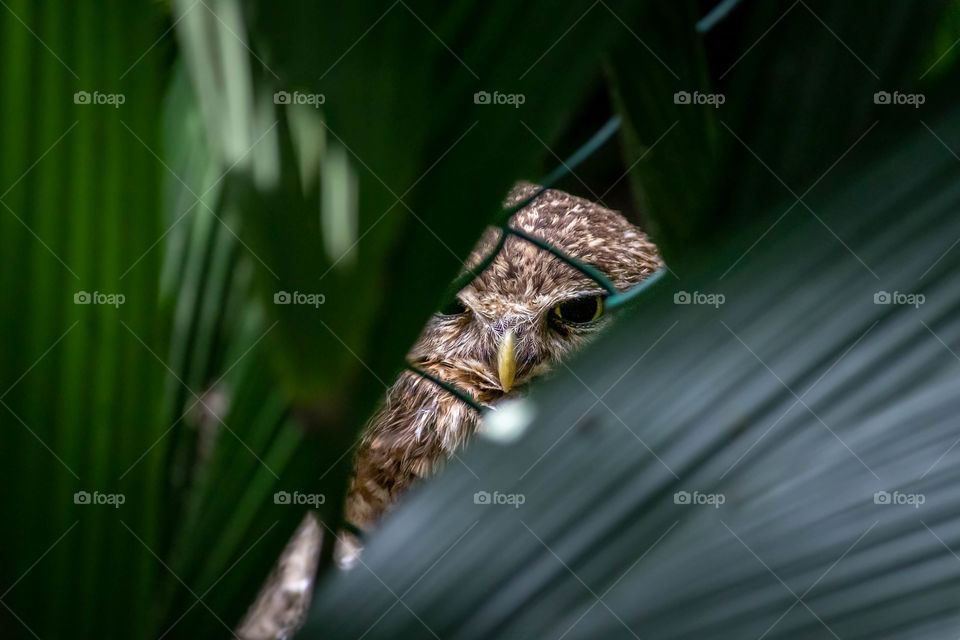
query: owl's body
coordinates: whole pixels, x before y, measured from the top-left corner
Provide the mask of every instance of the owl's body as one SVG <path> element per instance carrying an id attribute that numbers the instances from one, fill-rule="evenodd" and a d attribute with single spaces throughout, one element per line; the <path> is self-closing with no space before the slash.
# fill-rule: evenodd
<path id="1" fill-rule="evenodd" d="M 504 336 L 511 332 L 514 365 L 513 377 L 506 385 L 512 394 L 557 363 L 562 357 L 586 343 L 607 321 L 603 316 L 586 323 L 570 323 L 550 314 L 559 303 L 604 295 L 602 287 L 560 259 L 512 234 L 489 267 L 458 294 L 466 312 L 432 316 L 408 356 L 411 363 L 442 380 L 453 384 L 484 405 L 493 405 L 506 394 L 499 370 Z M 428 475 L 461 446 L 479 423 L 476 411 L 432 382 L 412 372 L 404 372 L 392 389 L 387 403 L 372 420 L 359 449 L 347 504 L 346 520 L 364 530 L 416 479 Z M 511 226 L 541 239 L 600 270 L 622 291 L 644 280 L 662 265 L 655 247 L 640 230 L 616 212 L 559 191 L 548 190 L 512 217 Z M 499 243 L 500 229 L 489 229 L 467 261 L 466 268 L 471 271 Z M 535 194 L 537 186 L 522 183 L 512 191 L 505 205 L 511 206 Z"/>
<path id="2" fill-rule="evenodd" d="M 413 365 L 465 392 L 482 405 L 491 406 L 508 394 L 520 392 L 526 384 L 555 365 L 562 357 L 585 344 L 609 319 L 601 313 L 604 289 L 562 260 L 511 234 L 492 263 L 459 293 L 460 306 L 432 316 L 407 357 Z M 428 476 L 452 455 L 478 427 L 479 416 L 473 408 L 431 381 L 407 370 L 388 393 L 388 401 L 371 420 L 358 447 L 346 505 L 346 522 L 367 531 L 390 505 L 418 479 Z M 643 281 L 662 265 L 658 252 L 646 236 L 619 213 L 556 190 L 547 190 L 511 218 L 511 226 L 541 239 L 601 271 L 621 292 Z M 471 271 L 498 245 L 500 229 L 489 229 L 469 258 L 465 267 Z M 512 206 L 535 194 L 537 186 L 521 183 L 511 193 L 505 205 Z M 356 539 L 347 535 L 337 551 L 343 566 L 358 551 Z M 257 603 L 272 592 L 266 587 Z"/>

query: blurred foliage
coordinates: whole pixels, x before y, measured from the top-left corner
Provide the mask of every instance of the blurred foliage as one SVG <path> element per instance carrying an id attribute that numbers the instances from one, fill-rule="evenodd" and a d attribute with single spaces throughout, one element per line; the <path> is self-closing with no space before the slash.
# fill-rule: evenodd
<path id="1" fill-rule="evenodd" d="M 162 50 L 131 65 L 163 33 L 164 21 L 155 8 L 120 2 L 69 6 L 13 1 L 0 8 L 0 141 L 0 201 L 0 279 L 4 293 L 2 365 L 0 372 L 4 440 L 0 452 L 2 504 L 7 523 L 2 534 L 2 636 L 53 637 L 125 637 L 144 625 L 163 568 L 143 547 L 160 548 L 165 449 L 152 446 L 166 429 L 161 409 L 166 372 L 155 356 L 165 356 L 172 309 L 159 295 L 160 252 L 143 253 L 163 232 L 158 161 L 153 151 L 161 146 L 157 115 L 168 78 Z M 74 504 L 74 494 L 80 491 L 125 495 L 124 506 Z M 98 294 L 126 296 L 122 305 L 77 304 Z M 125 96 L 123 105 L 105 103 L 113 93 Z"/>
<path id="2" fill-rule="evenodd" d="M 616 111 L 623 118 L 622 137 L 561 183 L 584 197 L 625 203 L 641 213 L 685 286 L 729 291 L 722 317 L 791 386 L 827 371 L 873 321 L 887 331 L 841 380 L 824 379 L 823 416 L 871 416 L 869 466 L 885 471 L 904 418 L 948 406 L 942 346 L 890 308 L 860 305 L 866 287 L 906 288 L 956 237 L 951 222 L 958 123 L 940 116 L 956 106 L 956 4 L 880 2 L 870 11 L 830 2 L 736 3 L 705 36 L 693 28 L 714 2 L 336 3 L 213 0 L 60 5 L 10 0 L 0 6 L 0 282 L 5 293 L 0 391 L 4 421 L 0 493 L 10 523 L 0 538 L 0 634 L 4 637 L 203 637 L 229 634 L 303 512 L 272 500 L 276 491 L 323 493 L 322 518 L 336 527 L 353 441 L 422 325 L 514 180 L 543 178 Z M 623 312 L 622 324 L 575 367 L 585 386 L 602 390 L 668 331 L 669 335 L 608 401 L 636 434 L 607 434 L 606 415 L 588 418 L 517 486 L 541 499 L 522 518 L 590 585 L 608 585 L 679 515 L 669 498 L 682 481 L 713 487 L 709 472 L 768 425 L 767 414 L 793 401 L 706 309 L 689 308 L 675 329 L 672 277 Z M 460 468 L 415 496 L 372 542 L 364 569 L 325 582 L 308 638 L 370 629 L 370 637 L 423 637 L 424 630 L 396 594 L 448 635 L 488 637 L 497 630 L 542 634 L 583 614 L 582 636 L 616 637 L 624 632 L 542 545 L 517 526 L 516 514 L 475 511 L 471 476 Z M 657 602 L 657 610 L 615 605 L 642 635 L 721 634 L 712 621 L 742 621 L 724 629 L 732 638 L 756 631 L 758 606 L 782 610 L 764 580 L 723 563 L 739 558 L 691 517 L 626 587 Z M 790 415 L 791 427 L 807 438 L 771 437 L 769 463 L 753 458 L 722 489 L 744 496 L 733 530 L 779 512 L 755 483 L 795 496 L 830 490 L 848 471 L 810 414 Z M 534 395 L 541 418 L 514 450 L 479 445 L 464 458 L 490 488 L 507 489 L 596 397 L 563 371 Z M 833 560 L 860 534 L 861 510 L 840 518 L 865 485 L 859 475 L 850 492 L 793 514 L 794 526 L 755 531 L 748 544 L 782 551 L 771 561 L 779 572 Z M 896 576 L 890 564 L 876 563 L 844 582 L 884 624 L 937 626 L 941 598 L 953 596 L 955 573 L 918 573 L 899 592 L 937 594 L 910 616 L 858 590 L 867 578 Z M 939 295 L 923 312 L 931 333 L 953 343 L 950 253 L 919 279 Z M 924 91 L 928 102 L 918 113 L 873 103 L 874 91 Z M 879 528 L 904 560 L 915 522 Z M 788 475 L 800 451 L 821 453 L 805 484 Z M 637 436 L 662 453 L 680 478 L 668 477 L 635 445 Z M 676 103 L 683 92 L 723 93 L 721 108 Z M 812 528 L 817 517 L 834 526 L 805 547 L 788 536 Z M 75 492 L 124 496 L 122 506 L 74 503 Z M 956 543 L 944 501 L 926 522 Z M 74 303 L 79 292 L 125 296 L 119 306 Z M 283 294 L 323 295 L 319 306 L 274 303 Z M 946 435 L 933 420 L 915 445 L 936 447 Z M 483 94 L 522 94 L 523 105 L 483 104 Z M 933 563 L 945 551 L 926 544 L 910 548 Z M 829 594 L 822 596 L 838 618 L 852 610 Z M 891 373 L 866 386 L 866 371 L 887 367 Z M 690 540 L 702 541 L 705 556 L 687 554 Z M 852 616 L 851 636 L 872 628 Z M 804 628 L 786 619 L 777 633 Z M 480 538 L 452 549 L 460 534 Z"/>

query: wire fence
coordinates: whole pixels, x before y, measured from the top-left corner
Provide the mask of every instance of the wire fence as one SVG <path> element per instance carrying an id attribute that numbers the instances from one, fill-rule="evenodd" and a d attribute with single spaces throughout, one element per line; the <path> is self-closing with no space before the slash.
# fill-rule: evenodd
<path id="1" fill-rule="evenodd" d="M 541 181 L 539 189 L 529 197 L 516 204 L 501 211 L 491 224 L 501 230 L 497 244 L 475 267 L 466 271 L 457 278 L 445 295 L 446 301 L 452 301 L 458 292 L 468 285 L 489 267 L 503 248 L 508 237 L 513 236 L 527 242 L 561 260 L 598 284 L 607 294 L 604 304 L 606 309 L 617 310 L 663 276 L 665 270 L 661 268 L 643 282 L 621 292 L 606 276 L 593 266 L 567 253 L 544 240 L 511 226 L 510 221 L 515 214 L 529 205 L 589 157 L 619 130 L 621 122 L 620 116 L 614 116 L 570 157 Z M 481 414 L 487 409 L 463 390 L 409 363 L 407 369 L 430 381 L 454 396 Z"/>
<path id="2" fill-rule="evenodd" d="M 605 308 L 616 310 L 661 279 L 667 270 L 660 268 L 644 281 L 624 291 L 619 291 L 608 278 L 594 267 L 570 255 L 542 239 L 510 226 L 510 220 L 515 213 L 527 206 L 589 157 L 617 132 L 621 125 L 621 116 L 613 116 L 596 133 L 564 162 L 540 182 L 540 187 L 534 194 L 517 204 L 502 211 L 491 224 L 501 230 L 499 241 L 494 249 L 475 267 L 467 271 L 457 278 L 446 293 L 445 301 L 452 301 L 457 293 L 487 269 L 502 249 L 509 235 L 515 236 L 551 254 L 594 281 L 606 291 Z M 487 409 L 458 387 L 408 363 L 407 368 L 453 395 L 479 413 L 484 413 Z M 741 0 L 721 0 L 694 26 L 700 34 L 710 31 L 740 4 Z"/>

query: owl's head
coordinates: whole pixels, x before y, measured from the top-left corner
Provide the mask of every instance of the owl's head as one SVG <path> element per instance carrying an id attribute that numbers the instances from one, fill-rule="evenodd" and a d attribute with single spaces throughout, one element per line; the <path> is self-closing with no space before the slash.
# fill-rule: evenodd
<path id="1" fill-rule="evenodd" d="M 458 294 L 456 302 L 433 316 L 410 353 L 411 360 L 470 393 L 480 402 L 489 403 L 522 386 L 586 342 L 608 322 L 604 301 L 606 293 L 602 287 L 560 259 L 522 239 L 510 235 L 490 266 Z M 548 190 L 511 218 L 511 225 L 543 240 L 601 271 L 621 292 L 644 280 L 662 265 L 658 252 L 647 236 L 619 213 L 556 190 Z M 500 229 L 489 229 L 467 260 L 467 269 L 472 269 L 498 244 Z M 505 203 L 509 207 L 534 194 L 539 187 L 525 183 L 516 186 Z"/>

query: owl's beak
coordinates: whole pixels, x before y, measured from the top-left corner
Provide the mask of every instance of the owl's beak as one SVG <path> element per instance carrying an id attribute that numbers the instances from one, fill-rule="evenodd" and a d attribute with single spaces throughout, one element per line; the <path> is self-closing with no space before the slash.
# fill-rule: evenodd
<path id="1" fill-rule="evenodd" d="M 513 384 L 516 370 L 515 339 L 515 335 L 513 330 L 509 329 L 503 335 L 499 344 L 497 359 L 498 373 L 500 384 L 504 393 L 508 393 Z"/>

